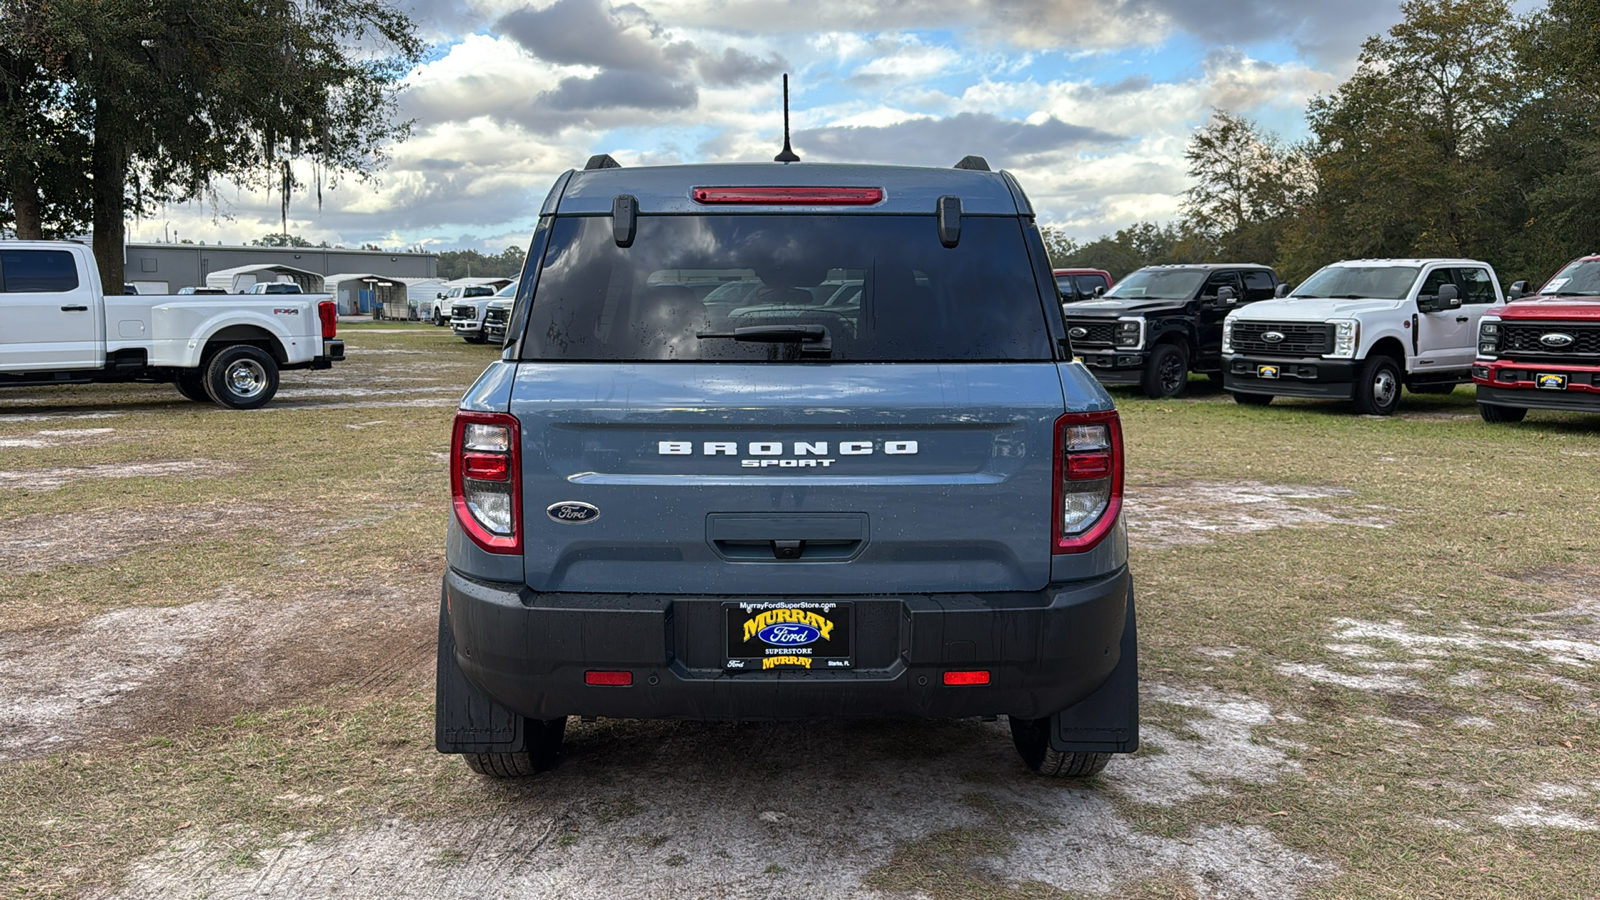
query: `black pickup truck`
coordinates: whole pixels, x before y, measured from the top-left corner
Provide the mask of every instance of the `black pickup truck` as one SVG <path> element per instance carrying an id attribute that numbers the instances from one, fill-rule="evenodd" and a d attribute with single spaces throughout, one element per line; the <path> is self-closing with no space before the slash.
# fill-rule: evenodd
<path id="1" fill-rule="evenodd" d="M 1138 384 L 1149 398 L 1175 397 L 1183 391 L 1190 371 L 1221 377 L 1222 324 L 1228 313 L 1242 304 L 1274 297 L 1280 281 L 1272 268 L 1255 264 L 1150 265 L 1129 275 L 1098 299 L 1070 304 L 1063 309 L 1074 355 L 1105 385 Z"/>

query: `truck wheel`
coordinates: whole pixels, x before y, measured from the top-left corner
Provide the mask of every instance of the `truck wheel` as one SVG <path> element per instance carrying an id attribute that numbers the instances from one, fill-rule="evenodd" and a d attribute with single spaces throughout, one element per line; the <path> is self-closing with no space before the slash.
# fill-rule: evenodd
<path id="1" fill-rule="evenodd" d="M 1527 412 L 1527 408 L 1495 405 L 1479 403 L 1478 408 L 1482 420 L 1487 423 L 1498 424 L 1505 424 L 1521 422 L 1525 417 Z"/>
<path id="2" fill-rule="evenodd" d="M 210 402 L 210 397 L 205 389 L 203 372 L 199 369 L 180 371 L 175 382 L 175 386 L 181 395 L 189 400 L 197 402 Z"/>
<path id="3" fill-rule="evenodd" d="M 1186 388 L 1188 372 L 1188 354 L 1183 346 L 1169 343 L 1157 345 L 1151 352 L 1141 379 L 1141 386 L 1146 396 L 1153 399 L 1162 399 L 1176 397 Z"/>
<path id="4" fill-rule="evenodd" d="M 525 720 L 525 732 L 528 751 L 516 753 L 468 753 L 463 756 L 469 768 L 479 775 L 501 778 L 527 777 L 552 769 L 557 765 L 566 722 L 566 717 L 546 721 L 530 719 Z"/>
<path id="5" fill-rule="evenodd" d="M 444 318 L 439 310 L 435 309 L 433 312 L 432 323 L 435 327 L 442 327 L 445 323 Z"/>
<path id="6" fill-rule="evenodd" d="M 280 380 L 276 362 L 270 354 L 252 345 L 239 344 L 226 347 L 214 354 L 205 369 L 204 386 L 211 399 L 220 405 L 234 409 L 254 409 L 265 405 L 275 394 Z"/>
<path id="7" fill-rule="evenodd" d="M 1265 406 L 1271 403 L 1274 395 L 1240 392 L 1233 392 L 1232 395 L 1235 402 L 1241 405 L 1252 406 Z"/>
<path id="8" fill-rule="evenodd" d="M 1049 718 L 1033 720 L 1010 717 L 1009 722 L 1014 745 L 1025 763 L 1035 773 L 1048 776 L 1080 778 L 1092 776 L 1102 771 L 1109 761 L 1111 753 L 1064 752 L 1053 749 L 1049 742 Z"/>
<path id="9" fill-rule="evenodd" d="M 1363 415 L 1389 416 L 1397 409 L 1402 384 L 1399 367 L 1392 357 L 1376 355 L 1367 359 L 1359 369 L 1354 387 L 1354 400 L 1357 411 Z"/>

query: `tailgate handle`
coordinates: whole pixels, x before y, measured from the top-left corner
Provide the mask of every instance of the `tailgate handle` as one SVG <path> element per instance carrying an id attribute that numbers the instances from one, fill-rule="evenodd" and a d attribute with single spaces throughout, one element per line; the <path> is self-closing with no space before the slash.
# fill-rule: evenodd
<path id="1" fill-rule="evenodd" d="M 863 514 L 777 515 L 742 514 L 711 514 L 707 522 L 708 541 L 719 556 L 732 561 L 842 561 L 855 557 L 867 541 L 867 517 Z"/>

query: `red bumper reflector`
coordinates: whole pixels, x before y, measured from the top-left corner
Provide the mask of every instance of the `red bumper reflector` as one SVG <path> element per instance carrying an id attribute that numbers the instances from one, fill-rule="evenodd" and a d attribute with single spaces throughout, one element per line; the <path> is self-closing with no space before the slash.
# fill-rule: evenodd
<path id="1" fill-rule="evenodd" d="M 950 686 L 985 685 L 990 683 L 990 673 L 986 670 L 977 670 L 973 671 L 948 671 L 943 674 L 943 684 Z"/>
<path id="2" fill-rule="evenodd" d="M 630 686 L 633 682 L 632 673 L 627 671 L 592 671 L 585 672 L 585 681 L 587 685 L 606 686 Z"/>
<path id="3" fill-rule="evenodd" d="M 786 204 L 809 205 L 871 205 L 883 201 L 883 190 L 879 188 L 855 187 L 701 187 L 692 189 L 692 196 L 695 202 L 705 204 L 758 204 L 767 205 Z"/>

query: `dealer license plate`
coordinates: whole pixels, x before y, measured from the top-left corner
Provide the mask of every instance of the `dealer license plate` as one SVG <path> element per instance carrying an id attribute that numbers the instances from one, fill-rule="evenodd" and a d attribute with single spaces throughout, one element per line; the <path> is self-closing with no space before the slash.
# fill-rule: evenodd
<path id="1" fill-rule="evenodd" d="M 1280 376 L 1280 367 L 1272 365 L 1259 365 L 1257 369 L 1257 377 L 1263 379 L 1278 379 Z"/>
<path id="2" fill-rule="evenodd" d="M 1565 374 L 1541 373 L 1536 375 L 1535 382 L 1539 389 L 1563 391 L 1567 389 L 1569 377 Z"/>
<path id="3" fill-rule="evenodd" d="M 726 668 L 735 671 L 766 670 L 809 670 L 850 668 L 852 664 L 851 643 L 851 610 L 849 604 L 829 601 L 742 601 L 724 603 L 726 627 Z"/>

